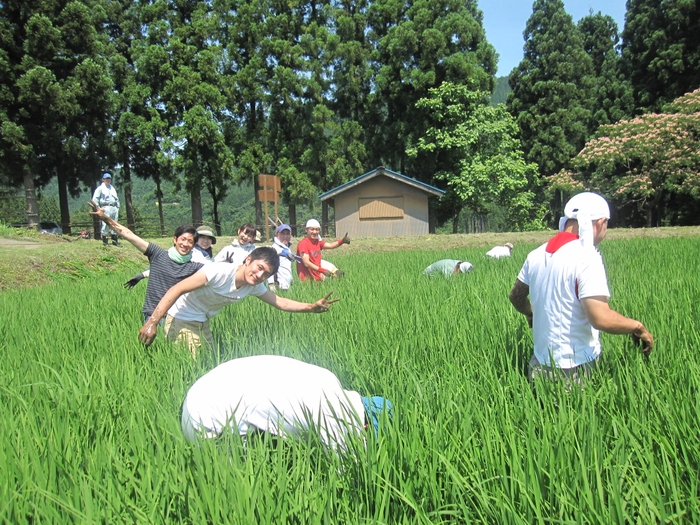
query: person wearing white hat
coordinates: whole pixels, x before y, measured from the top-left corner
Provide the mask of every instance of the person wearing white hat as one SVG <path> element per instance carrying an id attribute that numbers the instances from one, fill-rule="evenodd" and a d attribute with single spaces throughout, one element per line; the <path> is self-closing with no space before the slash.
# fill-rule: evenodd
<path id="1" fill-rule="evenodd" d="M 112 177 L 110 173 L 104 173 L 102 177 L 102 182 L 95 190 L 93 194 L 92 200 L 101 208 L 105 215 L 115 221 L 118 221 L 118 214 L 120 205 L 118 196 L 116 190 L 112 184 Z M 103 221 L 101 228 L 101 235 L 104 247 L 108 247 L 108 231 L 111 235 L 114 246 L 120 246 L 116 232 L 108 227 L 107 222 Z"/>
<path id="2" fill-rule="evenodd" d="M 202 225 L 197 228 L 196 243 L 192 252 L 192 261 L 205 264 L 206 263 L 213 262 L 214 260 L 212 245 L 215 245 L 217 241 L 213 231 L 209 226 Z"/>
<path id="3" fill-rule="evenodd" d="M 373 429 L 377 438 L 381 424 L 390 422 L 393 407 L 391 402 L 379 396 L 362 397 L 358 392 L 344 389 L 336 375 L 327 369 L 284 356 L 274 355 L 257 355 L 234 359 L 221 364 L 198 379 L 189 390 L 183 403 L 181 424 L 184 436 L 189 441 L 218 437 L 227 429 L 242 436 L 264 433 L 279 438 L 302 437 L 309 432 L 317 432 L 325 446 L 331 449 L 350 451 L 346 441 L 351 434 L 360 437 L 364 429 Z"/>
<path id="4" fill-rule="evenodd" d="M 470 272 L 474 268 L 471 263 L 463 261 L 451 259 L 444 259 L 436 262 L 427 267 L 423 272 L 424 275 L 431 276 L 443 276 L 450 277 L 462 273 Z"/>
<path id="5" fill-rule="evenodd" d="M 340 277 L 343 274 L 336 268 L 335 272 L 332 272 L 327 269 L 322 267 L 322 250 L 334 249 L 344 244 L 350 244 L 350 238 L 347 233 L 341 238 L 333 242 L 328 243 L 320 239 L 320 223 L 314 219 L 309 219 L 306 224 L 306 237 L 300 241 L 297 247 L 297 256 L 301 257 L 301 262 L 297 262 L 297 272 L 301 281 L 311 280 L 318 281 L 325 279 L 328 275 Z"/>
<path id="6" fill-rule="evenodd" d="M 509 299 L 517 311 L 524 315 L 533 330 L 534 352 L 530 362 L 529 377 L 563 378 L 568 382 L 579 383 L 595 366 L 601 354 L 599 331 L 614 334 L 631 334 L 634 341 L 641 344 L 643 353 L 648 356 L 653 347 L 653 336 L 641 322 L 624 316 L 610 308 L 608 301 L 610 293 L 602 258 L 596 247 L 605 238 L 610 212 L 604 197 L 594 193 L 586 192 L 575 195 L 565 206 L 565 214 L 559 221 L 559 233 L 529 254 L 510 293 Z"/>
<path id="7" fill-rule="evenodd" d="M 512 253 L 513 247 L 512 243 L 508 242 L 501 246 L 497 246 L 488 251 L 485 255 L 489 257 L 498 259 L 502 257 L 510 257 Z"/>
<path id="8" fill-rule="evenodd" d="M 270 289 L 274 291 L 278 288 L 282 290 L 288 290 L 293 282 L 292 261 L 300 262 L 301 258 L 293 254 L 290 250 L 292 233 L 291 228 L 288 224 L 281 224 L 276 229 L 274 240 L 272 246 L 278 254 L 280 258 L 280 263 L 277 272 L 268 279 L 268 285 Z"/>

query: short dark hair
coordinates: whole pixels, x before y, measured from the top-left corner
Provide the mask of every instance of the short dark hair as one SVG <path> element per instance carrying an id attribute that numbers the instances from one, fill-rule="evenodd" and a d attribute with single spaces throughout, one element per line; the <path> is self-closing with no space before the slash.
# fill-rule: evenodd
<path id="1" fill-rule="evenodd" d="M 255 239 L 257 230 L 256 229 L 255 225 L 254 225 L 250 223 L 246 223 L 238 229 L 239 233 L 242 230 L 245 234 L 254 239 Z"/>
<path id="2" fill-rule="evenodd" d="M 195 242 L 196 242 L 197 234 L 196 228 L 193 227 L 195 226 L 189 225 L 181 225 L 175 230 L 174 235 L 175 238 L 179 238 L 182 234 L 188 233 L 192 234 L 195 238 Z"/>
<path id="3" fill-rule="evenodd" d="M 251 262 L 258 260 L 265 262 L 270 266 L 270 275 L 273 275 L 277 273 L 279 266 L 279 256 L 273 247 L 267 246 L 257 248 L 251 252 L 248 258 L 250 258 Z"/>

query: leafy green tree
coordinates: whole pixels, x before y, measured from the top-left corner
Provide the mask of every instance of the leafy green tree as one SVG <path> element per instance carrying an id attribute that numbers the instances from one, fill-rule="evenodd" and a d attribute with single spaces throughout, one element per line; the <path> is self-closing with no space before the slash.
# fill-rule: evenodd
<path id="1" fill-rule="evenodd" d="M 593 123 L 590 129 L 592 131 L 602 124 L 609 124 L 631 116 L 634 111 L 634 104 L 631 85 L 622 72 L 622 63 L 621 56 L 618 50 L 619 37 L 617 25 L 610 15 L 595 14 L 591 13 L 578 22 L 578 27 L 582 35 L 584 48 L 587 54 L 591 57 L 595 78 L 592 97 L 594 101 L 592 112 Z"/>
<path id="2" fill-rule="evenodd" d="M 372 119 L 366 122 L 369 163 L 374 166 L 384 165 L 401 172 L 414 174 L 424 180 L 431 180 L 432 174 L 429 167 L 417 165 L 418 159 L 406 157 L 406 148 L 425 133 L 425 122 L 415 110 L 415 105 L 418 100 L 429 96 L 429 90 L 447 82 L 459 84 L 469 82 L 476 88 L 489 93 L 493 91 L 496 68 L 496 52 L 487 41 L 482 23 L 482 12 L 478 9 L 476 0 L 375 0 L 368 9 L 369 40 L 373 47 L 371 58 L 374 71 L 373 82 L 374 89 L 369 100 L 368 111 Z"/>
<path id="3" fill-rule="evenodd" d="M 274 17 L 270 16 L 270 4 L 268 0 L 217 0 L 213 4 L 219 18 L 217 37 L 224 51 L 222 58 L 222 89 L 226 99 L 226 106 L 231 118 L 222 123 L 227 144 L 236 158 L 233 181 L 238 184 L 251 184 L 255 192 L 256 212 L 256 222 L 262 221 L 262 214 L 254 183 L 258 174 L 272 171 L 273 157 L 269 146 L 270 132 L 268 119 L 270 104 L 268 88 L 273 69 L 273 60 L 269 60 L 273 46 L 270 38 Z"/>
<path id="4" fill-rule="evenodd" d="M 695 210 L 700 199 L 700 88 L 677 99 L 664 108 L 665 113 L 651 113 L 610 125 L 601 126 L 594 139 L 590 140 L 573 161 L 573 169 L 562 171 L 550 179 L 550 188 L 570 192 L 584 189 L 597 190 L 611 197 L 620 204 L 636 206 L 646 217 L 646 226 L 660 225 L 669 211 L 662 206 L 671 195 L 686 195 L 695 200 Z"/>
<path id="5" fill-rule="evenodd" d="M 445 182 L 447 189 L 446 200 L 450 201 L 454 210 L 453 231 L 457 233 L 457 220 L 463 206 L 475 213 L 484 215 L 488 213 L 490 205 L 495 203 L 508 209 L 508 224 L 514 231 L 528 226 L 534 195 L 528 188 L 536 183 L 536 166 L 525 162 L 517 135 L 517 125 L 503 105 L 489 106 L 487 94 L 464 85 L 444 83 L 439 88 L 430 89 L 431 97 L 418 100 L 417 107 L 426 111 L 430 116 L 430 126 L 425 135 L 419 139 L 416 147 L 407 151 L 410 156 L 427 155 L 436 157 L 437 171 L 434 178 Z"/>
<path id="6" fill-rule="evenodd" d="M 58 177 L 62 227 L 65 233 L 70 233 L 68 194 L 77 194 L 83 185 L 90 185 L 97 177 L 106 155 L 107 116 L 110 104 L 111 81 L 106 72 L 102 26 L 106 15 L 99 1 L 77 0 L 58 2 L 35 0 L 27 2 L 4 2 L 0 4 L 0 142 L 0 162 L 7 183 L 16 187 L 25 186 L 28 203 L 28 221 L 35 225 L 38 221 L 38 209 L 34 188 L 44 186 L 54 176 Z"/>
<path id="7" fill-rule="evenodd" d="M 583 146 L 592 126 L 591 113 L 591 93 L 595 79 L 592 60 L 585 50 L 581 34 L 566 11 L 561 0 L 535 0 L 531 17 L 527 21 L 525 32 L 524 58 L 510 74 L 509 81 L 512 90 L 507 105 L 509 112 L 516 118 L 527 161 L 536 163 L 541 174 L 552 174 L 563 168 L 567 163 Z"/>
<path id="8" fill-rule="evenodd" d="M 228 116 L 226 109 L 226 99 L 222 92 L 222 76 L 220 68 L 223 52 L 221 45 L 214 38 L 219 19 L 210 1 L 184 0 L 174 4 L 175 9 L 169 13 L 168 44 L 168 58 L 173 75 L 164 84 L 161 99 L 165 106 L 171 128 L 164 142 L 164 148 L 173 154 L 173 168 L 183 174 L 185 187 L 191 196 L 192 220 L 196 226 L 203 222 L 201 191 L 203 187 L 208 189 L 214 201 L 215 223 L 218 218 L 217 204 L 225 196 L 229 182 L 232 178 L 233 156 L 226 144 L 223 128 Z"/>
<path id="9" fill-rule="evenodd" d="M 628 0 L 625 27 L 622 34 L 622 50 L 626 75 L 630 80 L 633 87 L 637 113 L 648 111 L 659 111 L 664 104 L 700 86 L 700 5 L 694 0 Z"/>

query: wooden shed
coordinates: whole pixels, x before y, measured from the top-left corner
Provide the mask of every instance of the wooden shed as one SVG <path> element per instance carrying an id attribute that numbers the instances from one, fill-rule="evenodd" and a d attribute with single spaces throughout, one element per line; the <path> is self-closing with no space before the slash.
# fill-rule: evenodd
<path id="1" fill-rule="evenodd" d="M 348 232 L 351 237 L 380 237 L 422 235 L 429 234 L 429 198 L 442 196 L 445 192 L 432 186 L 383 167 L 379 167 L 333 189 L 321 195 L 320 199 L 325 207 L 332 206 L 335 211 L 335 230 L 338 235 Z"/>

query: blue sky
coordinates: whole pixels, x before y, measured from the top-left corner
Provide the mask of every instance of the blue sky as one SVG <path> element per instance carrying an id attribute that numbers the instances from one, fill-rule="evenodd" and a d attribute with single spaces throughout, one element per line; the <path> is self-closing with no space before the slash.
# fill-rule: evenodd
<path id="1" fill-rule="evenodd" d="M 498 67 L 498 76 L 506 76 L 522 60 L 524 46 L 523 32 L 527 21 L 532 13 L 533 0 L 479 0 L 479 8 L 484 12 L 484 25 L 488 41 L 493 45 L 499 54 Z M 575 24 L 592 9 L 594 13 L 600 12 L 605 15 L 610 15 L 617 23 L 620 32 L 624 26 L 624 17 L 626 9 L 626 0 L 564 0 L 565 9 L 572 17 Z"/>

